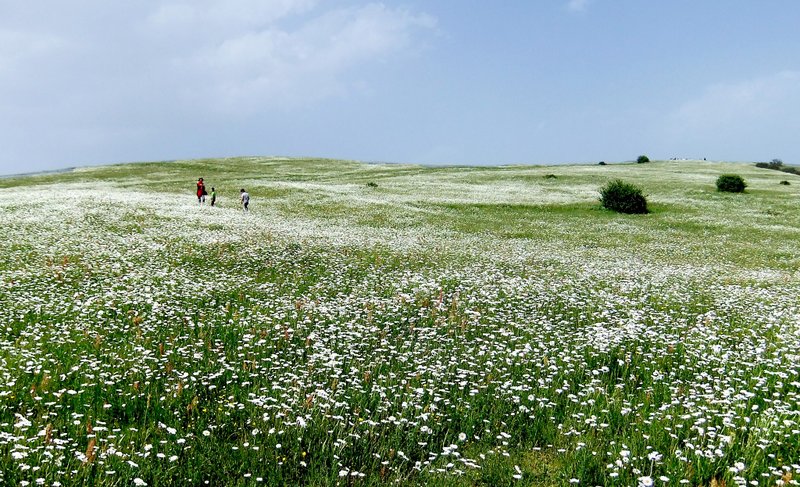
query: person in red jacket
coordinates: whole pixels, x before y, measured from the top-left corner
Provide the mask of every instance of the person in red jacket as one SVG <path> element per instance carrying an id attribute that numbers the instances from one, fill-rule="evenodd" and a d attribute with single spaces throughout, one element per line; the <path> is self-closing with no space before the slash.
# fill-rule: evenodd
<path id="1" fill-rule="evenodd" d="M 203 205 L 205 201 L 205 197 L 207 194 L 204 183 L 203 179 L 202 177 L 198 179 L 197 184 L 197 191 L 198 203 Z"/>

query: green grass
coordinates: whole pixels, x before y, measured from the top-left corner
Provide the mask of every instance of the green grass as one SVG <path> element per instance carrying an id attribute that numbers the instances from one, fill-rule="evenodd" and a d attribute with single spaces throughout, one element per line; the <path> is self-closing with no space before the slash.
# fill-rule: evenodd
<path id="1" fill-rule="evenodd" d="M 108 166 L 0 181 L 0 287 L 0 484 L 129 485 L 137 478 L 149 485 L 498 485 L 635 485 L 651 478 L 655 485 L 726 485 L 800 475 L 800 333 L 798 326 L 798 185 L 777 184 L 791 175 L 740 164 L 695 161 L 591 166 L 426 167 L 406 165 L 372 165 L 321 159 L 236 158 Z M 644 189 L 651 214 L 622 216 L 599 206 L 599 188 L 612 178 L 626 180 Z M 745 194 L 719 194 L 713 184 L 718 174 L 740 173 L 749 183 Z M 218 190 L 220 208 L 196 205 L 194 182 L 199 175 Z M 240 186 L 251 192 L 251 213 L 243 214 L 236 203 Z"/>

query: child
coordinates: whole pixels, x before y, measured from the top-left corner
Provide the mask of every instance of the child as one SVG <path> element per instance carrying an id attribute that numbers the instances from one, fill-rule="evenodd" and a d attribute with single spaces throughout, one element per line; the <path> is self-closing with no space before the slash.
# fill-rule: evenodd
<path id="1" fill-rule="evenodd" d="M 215 206 L 216 194 L 215 188 L 213 186 L 211 189 L 211 194 L 210 192 L 211 199 L 210 204 L 212 207 Z"/>
<path id="2" fill-rule="evenodd" d="M 249 210 L 248 205 L 249 207 L 249 200 L 250 198 L 248 193 L 243 188 L 240 190 L 241 196 L 241 201 L 243 206 L 243 210 L 244 212 L 248 212 Z"/>

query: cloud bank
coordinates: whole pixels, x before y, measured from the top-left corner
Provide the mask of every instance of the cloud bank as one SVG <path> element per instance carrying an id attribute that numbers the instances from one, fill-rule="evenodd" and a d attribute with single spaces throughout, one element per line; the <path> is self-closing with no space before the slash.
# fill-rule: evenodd
<path id="1" fill-rule="evenodd" d="M 667 115 L 665 132 L 672 145 L 694 146 L 699 152 L 704 147 L 719 147 L 723 157 L 734 159 L 766 160 L 782 156 L 774 152 L 800 130 L 800 124 L 796 116 L 800 109 L 800 71 L 787 70 L 752 78 L 726 83 L 716 83 L 702 88 L 696 96 L 687 100 Z"/>
<path id="2" fill-rule="evenodd" d="M 338 3 L 336 7 L 314 0 L 208 0 L 121 4 L 89 0 L 77 4 L 53 1 L 9 4 L 0 21 L 0 103 L 6 116 L 0 124 L 0 165 L 24 158 L 45 157 L 57 147 L 74 163 L 119 161 L 113 154 L 130 145 L 132 158 L 153 157 L 140 149 L 153 134 L 166 133 L 183 124 L 190 133 L 192 124 L 221 124 L 277 108 L 289 110 L 350 92 L 364 83 L 363 72 L 371 67 L 395 62 L 419 50 L 436 26 L 436 19 L 424 13 L 377 3 Z"/>
<path id="3" fill-rule="evenodd" d="M 355 67 L 388 59 L 394 54 L 413 47 L 416 32 L 435 28 L 435 21 L 432 17 L 375 3 L 331 10 L 322 10 L 311 0 L 284 0 L 266 5 L 252 0 L 233 2 L 206 1 L 201 6 L 178 3 L 163 6 L 149 17 L 149 25 L 163 36 L 178 31 L 188 47 L 173 53 L 169 60 L 172 73 L 180 85 L 181 94 L 193 102 L 212 100 L 215 109 L 237 111 L 278 104 L 307 103 L 348 90 L 347 72 Z"/>
<path id="4" fill-rule="evenodd" d="M 757 119 L 767 122 L 781 112 L 789 109 L 795 112 L 800 108 L 800 71 L 783 71 L 771 75 L 730 83 L 715 84 L 707 87 L 701 95 L 684 103 L 673 115 L 685 129 L 720 128 L 734 124 L 743 119 Z"/>

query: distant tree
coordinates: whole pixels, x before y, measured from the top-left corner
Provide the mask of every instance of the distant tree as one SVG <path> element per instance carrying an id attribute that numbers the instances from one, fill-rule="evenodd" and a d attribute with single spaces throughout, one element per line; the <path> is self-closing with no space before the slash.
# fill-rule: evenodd
<path id="1" fill-rule="evenodd" d="M 645 163 L 650 162 L 650 159 L 645 155 L 641 155 L 637 158 L 636 162 L 642 164 L 640 163 Z"/>
<path id="2" fill-rule="evenodd" d="M 786 166 L 781 159 L 773 159 L 769 162 L 759 162 L 755 164 L 756 167 L 761 168 L 776 170 L 791 174 L 800 175 L 800 171 L 796 167 L 790 166 Z"/>

